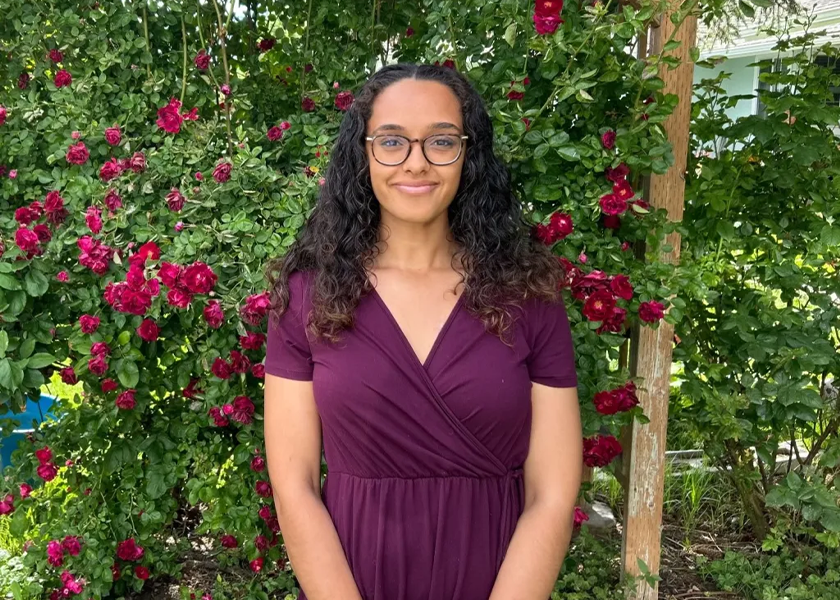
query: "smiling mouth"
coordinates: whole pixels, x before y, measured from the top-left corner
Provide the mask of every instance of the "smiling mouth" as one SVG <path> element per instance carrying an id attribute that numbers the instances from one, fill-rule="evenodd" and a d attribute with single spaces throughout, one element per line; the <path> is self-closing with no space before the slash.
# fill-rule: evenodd
<path id="1" fill-rule="evenodd" d="M 401 191 L 408 194 L 413 195 L 419 195 L 426 194 L 433 190 L 438 184 L 422 185 L 418 186 L 412 185 L 406 185 L 396 184 L 395 187 Z"/>

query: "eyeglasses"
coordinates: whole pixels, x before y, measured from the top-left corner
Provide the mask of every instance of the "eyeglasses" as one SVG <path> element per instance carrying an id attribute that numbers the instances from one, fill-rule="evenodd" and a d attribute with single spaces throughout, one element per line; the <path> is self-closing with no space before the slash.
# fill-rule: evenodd
<path id="1" fill-rule="evenodd" d="M 413 142 L 421 142 L 421 148 L 425 158 L 430 163 L 437 166 L 447 165 L 459 160 L 463 147 L 463 140 L 468 139 L 468 135 L 442 134 L 435 134 L 422 139 L 410 139 L 404 136 L 395 134 L 381 134 L 364 138 L 372 143 L 372 150 L 374 158 L 381 164 L 387 166 L 395 166 L 403 163 L 410 154 Z"/>

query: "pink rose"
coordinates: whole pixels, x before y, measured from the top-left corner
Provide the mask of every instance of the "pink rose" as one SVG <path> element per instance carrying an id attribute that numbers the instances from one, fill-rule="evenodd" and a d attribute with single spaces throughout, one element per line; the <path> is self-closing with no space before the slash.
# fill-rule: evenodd
<path id="1" fill-rule="evenodd" d="M 205 320 L 211 328 L 218 329 L 222 324 L 224 320 L 224 313 L 218 300 L 212 300 L 204 307 L 203 314 Z"/>
<path id="2" fill-rule="evenodd" d="M 65 157 L 68 163 L 81 165 L 88 161 L 89 156 L 89 152 L 84 143 L 81 141 L 69 147 Z"/>
<path id="3" fill-rule="evenodd" d="M 96 331 L 100 324 L 100 317 L 85 314 L 79 317 L 79 321 L 80 327 L 82 332 L 86 334 L 91 334 Z"/>
<path id="4" fill-rule="evenodd" d="M 220 162 L 215 168 L 213 172 L 213 177 L 217 183 L 222 183 L 226 182 L 230 179 L 232 166 L 229 162 Z"/>
<path id="5" fill-rule="evenodd" d="M 136 391 L 134 389 L 130 389 L 122 392 L 118 395 L 115 401 L 115 405 L 119 408 L 125 410 L 131 410 L 135 408 L 136 404 L 135 395 Z"/>
<path id="6" fill-rule="evenodd" d="M 107 143 L 112 146 L 116 146 L 120 144 L 121 140 L 121 132 L 119 126 L 114 127 L 106 128 L 104 135 Z"/>
<path id="7" fill-rule="evenodd" d="M 175 212 L 179 212 L 183 209 L 185 202 L 185 198 L 177 188 L 172 188 L 169 194 L 167 194 L 166 199 L 169 209 Z"/>
<path id="8" fill-rule="evenodd" d="M 148 318 L 143 320 L 140 326 L 135 330 L 141 339 L 147 342 L 153 342 L 159 337 L 159 326 L 151 319 Z"/>

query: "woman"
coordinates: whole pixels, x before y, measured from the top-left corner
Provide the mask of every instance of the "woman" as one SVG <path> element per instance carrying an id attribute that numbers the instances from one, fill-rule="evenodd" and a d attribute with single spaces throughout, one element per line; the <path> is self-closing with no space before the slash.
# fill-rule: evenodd
<path id="1" fill-rule="evenodd" d="M 285 256 L 269 266 L 273 308 L 265 364 L 265 436 L 268 464 L 278 518 L 292 566 L 307 600 L 545 600 L 550 595 L 569 544 L 582 467 L 582 440 L 571 330 L 558 288 L 565 275 L 548 248 L 531 237 L 503 164 L 494 156 L 492 123 L 478 94 L 459 73 L 444 67 L 396 63 L 382 68 L 364 85 L 343 120 L 319 200 L 300 237 Z M 322 491 L 320 484 L 322 439 L 328 472 Z"/>

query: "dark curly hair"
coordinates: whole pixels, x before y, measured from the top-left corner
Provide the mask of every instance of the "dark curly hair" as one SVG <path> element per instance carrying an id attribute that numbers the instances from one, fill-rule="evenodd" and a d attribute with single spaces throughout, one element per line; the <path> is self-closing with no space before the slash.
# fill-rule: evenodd
<path id="1" fill-rule="evenodd" d="M 295 271 L 312 271 L 312 312 L 307 326 L 315 336 L 338 342 L 340 332 L 354 324 L 354 311 L 362 296 L 370 292 L 369 269 L 376 255 L 380 221 L 380 206 L 373 192 L 364 137 L 374 100 L 383 89 L 405 78 L 440 82 L 450 88 L 461 103 L 464 132 L 469 136 L 458 190 L 448 209 L 451 234 L 460 249 L 456 255 L 464 273 L 464 306 L 484 323 L 486 329 L 504 341 L 513 320 L 506 306 L 534 297 L 561 303 L 559 290 L 566 273 L 549 247 L 537 240 L 511 188 L 509 170 L 493 152 L 493 125 L 480 95 L 463 75 L 448 67 L 400 63 L 382 67 L 362 86 L 342 122 L 316 205 L 298 237 L 284 256 L 270 260 L 266 271 L 271 301 L 270 318 L 277 319 L 286 310 L 289 300 L 288 277 Z"/>

